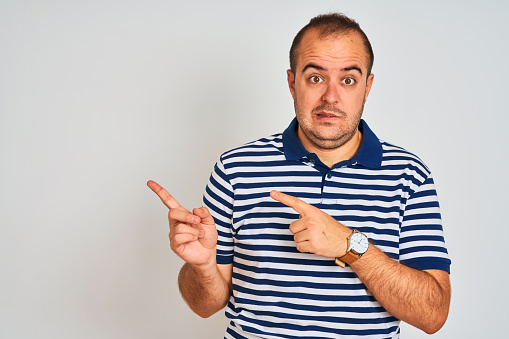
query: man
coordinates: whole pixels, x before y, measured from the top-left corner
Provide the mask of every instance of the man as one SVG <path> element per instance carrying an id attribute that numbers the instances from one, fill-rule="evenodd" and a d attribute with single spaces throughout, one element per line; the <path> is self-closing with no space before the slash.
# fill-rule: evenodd
<path id="1" fill-rule="evenodd" d="M 361 118 L 364 105 L 373 83 L 373 54 L 369 41 L 356 22 L 340 14 L 330 14 L 315 17 L 296 36 L 290 52 L 291 69 L 287 71 L 288 85 L 294 101 L 296 117 L 284 133 L 273 135 L 224 153 L 216 164 L 204 196 L 205 207 L 187 211 L 165 190 L 153 181 L 147 183 L 169 208 L 170 242 L 172 250 L 186 261 L 179 275 L 179 287 L 183 297 L 193 311 L 207 318 L 227 305 L 226 315 L 232 320 L 224 338 L 359 338 L 398 338 L 400 319 L 429 333 L 438 332 L 447 318 L 450 298 L 449 261 L 443 239 L 439 208 L 433 181 L 429 170 L 417 157 L 403 149 L 379 140 Z"/>

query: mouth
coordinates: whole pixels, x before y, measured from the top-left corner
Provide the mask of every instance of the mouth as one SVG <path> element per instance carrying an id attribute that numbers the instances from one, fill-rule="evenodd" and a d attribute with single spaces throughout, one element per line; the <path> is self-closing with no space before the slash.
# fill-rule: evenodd
<path id="1" fill-rule="evenodd" d="M 315 117 L 323 119 L 337 118 L 338 117 L 336 114 L 325 112 L 319 112 L 314 114 L 317 116 Z"/>

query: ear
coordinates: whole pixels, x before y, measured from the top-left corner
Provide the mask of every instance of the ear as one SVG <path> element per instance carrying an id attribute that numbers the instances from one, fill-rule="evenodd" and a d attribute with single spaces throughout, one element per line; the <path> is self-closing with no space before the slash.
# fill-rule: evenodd
<path id="1" fill-rule="evenodd" d="M 295 77 L 293 72 L 289 69 L 287 71 L 287 77 L 288 85 L 292 96 L 295 100 Z"/>
<path id="2" fill-rule="evenodd" d="M 366 81 L 366 85 L 364 101 L 366 101 L 370 92 L 373 82 L 374 78 L 374 74 L 372 72 L 368 77 Z"/>

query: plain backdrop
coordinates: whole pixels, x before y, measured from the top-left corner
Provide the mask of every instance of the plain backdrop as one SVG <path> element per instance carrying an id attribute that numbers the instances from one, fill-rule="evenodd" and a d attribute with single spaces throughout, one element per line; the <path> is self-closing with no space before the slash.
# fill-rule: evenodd
<path id="1" fill-rule="evenodd" d="M 168 241 L 167 210 L 145 184 L 150 178 L 162 184 L 187 208 L 200 206 L 204 187 L 218 155 L 230 148 L 284 130 L 294 115 L 285 72 L 288 67 L 288 51 L 294 35 L 313 15 L 338 10 L 359 21 L 375 49 L 374 84 L 363 116 L 380 138 L 399 145 L 419 155 L 433 171 L 440 199 L 447 245 L 452 261 L 453 298 L 448 322 L 433 338 L 500 338 L 506 331 L 508 295 L 505 259 L 507 239 L 508 149 L 507 68 L 509 25 L 505 15 L 509 7 L 505 1 L 172 1 L 154 0 L 26 1 L 0 0 L 0 338 L 222 338 L 226 322 L 222 311 L 208 320 L 192 314 L 180 297 L 175 283 L 182 261 L 171 252 Z M 424 338 L 428 336 L 407 325 L 402 325 L 402 338 Z"/>

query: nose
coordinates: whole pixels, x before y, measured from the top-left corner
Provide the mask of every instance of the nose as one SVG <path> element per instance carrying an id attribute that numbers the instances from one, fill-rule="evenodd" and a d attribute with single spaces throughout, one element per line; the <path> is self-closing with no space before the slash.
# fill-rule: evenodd
<path id="1" fill-rule="evenodd" d="M 331 82 L 329 82 L 325 88 L 325 91 L 322 96 L 322 100 L 330 104 L 334 104 L 338 103 L 339 99 L 338 85 L 335 84 Z"/>

